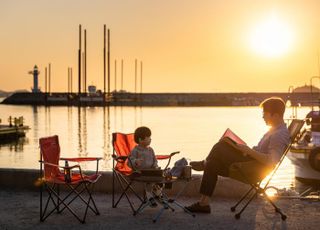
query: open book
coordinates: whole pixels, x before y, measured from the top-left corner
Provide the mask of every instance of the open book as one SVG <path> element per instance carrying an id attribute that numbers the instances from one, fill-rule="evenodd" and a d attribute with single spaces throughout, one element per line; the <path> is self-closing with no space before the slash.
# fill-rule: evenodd
<path id="1" fill-rule="evenodd" d="M 233 142 L 236 144 L 246 145 L 246 142 L 245 142 L 230 129 L 228 127 L 224 133 L 221 138 L 227 137 L 228 138 Z"/>

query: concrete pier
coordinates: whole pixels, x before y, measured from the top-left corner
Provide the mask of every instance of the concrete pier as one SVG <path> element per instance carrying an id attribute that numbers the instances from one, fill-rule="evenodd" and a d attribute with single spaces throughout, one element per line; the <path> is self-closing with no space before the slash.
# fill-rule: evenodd
<path id="1" fill-rule="evenodd" d="M 36 191 L 38 191 L 39 188 L 37 184 L 38 178 L 40 177 L 39 170 L 31 169 L 0 169 L 0 187 L 4 188 L 13 189 Z M 227 178 L 221 177 L 218 181 L 214 196 L 221 197 L 238 197 L 242 195 L 249 187 L 249 186 L 240 182 Z M 183 194 L 183 195 L 190 196 L 199 197 L 199 190 L 201 179 L 201 175 L 193 175 L 193 179 L 189 182 L 183 181 L 179 181 L 174 183 L 172 189 L 168 190 L 168 194 L 175 194 L 179 191 L 185 186 L 187 186 Z M 98 181 L 95 186 L 95 192 L 107 193 L 112 194 L 112 172 L 102 172 L 102 177 Z M 142 191 L 142 183 L 137 183 L 134 185 L 137 191 Z M 120 187 L 117 183 L 114 190 L 118 193 L 120 191 Z M 84 172 L 89 174 L 93 172 Z"/>

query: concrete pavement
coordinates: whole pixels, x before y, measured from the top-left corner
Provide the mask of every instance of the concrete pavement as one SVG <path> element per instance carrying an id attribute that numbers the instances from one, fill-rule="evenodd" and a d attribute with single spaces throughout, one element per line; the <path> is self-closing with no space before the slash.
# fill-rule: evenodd
<path id="1" fill-rule="evenodd" d="M 278 200 L 279 207 L 286 213 L 288 217 L 286 221 L 282 221 L 279 214 L 275 213 L 270 204 L 259 198 L 255 199 L 245 211 L 239 220 L 234 219 L 234 213 L 230 212 L 230 207 L 236 202 L 235 198 L 231 198 L 213 197 L 211 205 L 212 210 L 211 214 L 197 214 L 195 218 L 190 216 L 182 210 L 176 207 L 174 212 L 166 209 L 156 224 L 151 221 L 160 208 L 147 207 L 143 213 L 133 216 L 129 205 L 122 201 L 117 208 L 112 208 L 111 201 L 112 203 L 111 195 L 103 193 L 95 193 L 95 199 L 101 214 L 97 216 L 90 211 L 85 224 L 81 224 L 66 210 L 61 214 L 54 213 L 44 222 L 39 222 L 39 193 L 28 190 L 5 189 L 0 188 L 0 229 L 66 229 L 70 230 L 75 229 L 90 229 L 94 230 L 103 229 L 181 229 L 247 229 L 319 229 L 320 223 L 320 202 L 313 202 L 304 200 L 292 199 L 286 199 Z M 178 201 L 183 204 L 187 205 L 196 201 L 196 197 L 181 197 Z M 77 206 L 75 210 L 80 210 Z"/>

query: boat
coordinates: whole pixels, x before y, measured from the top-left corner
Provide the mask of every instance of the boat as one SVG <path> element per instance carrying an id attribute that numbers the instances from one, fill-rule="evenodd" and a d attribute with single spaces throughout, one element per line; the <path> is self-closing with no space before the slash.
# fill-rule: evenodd
<path id="1" fill-rule="evenodd" d="M 287 156 L 291 161 L 294 166 L 295 170 L 295 178 L 300 181 L 307 184 L 319 184 L 320 186 L 320 170 L 319 166 L 320 158 L 320 149 L 319 147 L 307 146 L 302 146 L 296 145 L 291 148 L 287 155 Z M 311 152 L 315 152 L 315 148 L 317 153 L 318 154 L 311 154 Z"/>
<path id="2" fill-rule="evenodd" d="M 300 134 L 298 140 L 292 146 L 287 155 L 290 160 L 294 166 L 295 170 L 295 175 L 296 179 L 306 184 L 320 185 L 320 110 L 315 110 L 313 105 L 310 112 L 306 115 L 305 120 L 306 121 L 305 128 Z M 294 113 L 292 116 L 293 117 L 297 116 Z M 293 111 L 297 111 L 294 108 Z"/>
<path id="3" fill-rule="evenodd" d="M 3 124 L 1 124 L 1 118 L 0 121 L 0 143 L 5 143 L 9 141 L 15 140 L 21 137 L 25 137 L 26 133 L 30 128 L 27 126 L 23 124 L 23 117 L 12 117 L 10 116 L 8 120 L 9 124 L 5 125 Z"/>

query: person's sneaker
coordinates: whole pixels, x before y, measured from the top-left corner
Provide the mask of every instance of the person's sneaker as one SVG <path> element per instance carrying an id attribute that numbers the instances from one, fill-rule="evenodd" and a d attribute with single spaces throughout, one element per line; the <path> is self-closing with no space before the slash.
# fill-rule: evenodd
<path id="1" fill-rule="evenodd" d="M 184 207 L 191 212 L 198 213 L 211 213 L 211 210 L 210 205 L 207 205 L 203 206 L 199 204 L 201 203 L 197 202 L 189 206 Z"/>
<path id="2" fill-rule="evenodd" d="M 205 161 L 203 160 L 201 161 L 192 161 L 191 160 L 190 165 L 193 170 L 199 171 L 203 171 L 205 166 L 204 163 L 205 165 Z"/>

